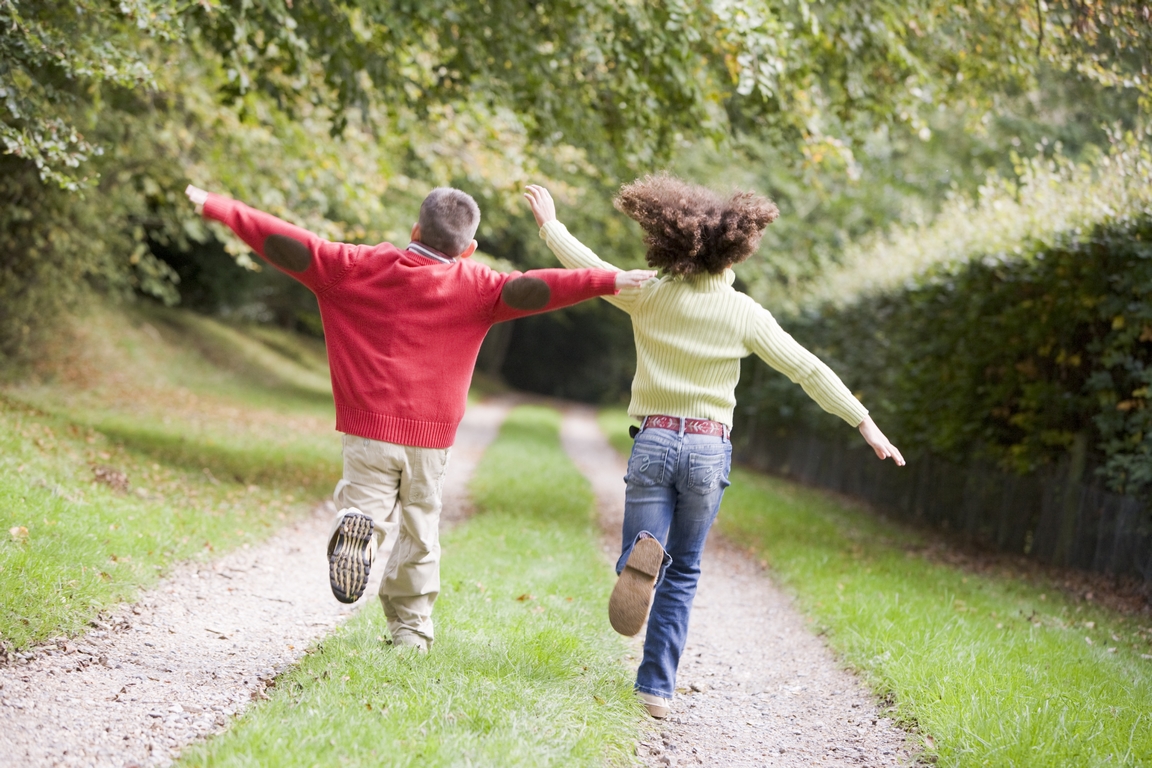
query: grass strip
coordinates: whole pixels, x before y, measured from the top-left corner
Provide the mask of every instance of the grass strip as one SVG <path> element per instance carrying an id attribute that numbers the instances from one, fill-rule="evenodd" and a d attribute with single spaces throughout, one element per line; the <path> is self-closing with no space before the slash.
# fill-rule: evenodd
<path id="1" fill-rule="evenodd" d="M 105 607 L 134 598 L 140 588 L 152 585 L 176 561 L 210 556 L 264 538 L 287 520 L 302 515 L 331 489 L 339 473 L 339 439 L 332 429 L 332 407 L 311 346 L 303 341 L 296 357 L 311 361 L 306 368 L 281 352 L 298 340 L 274 331 L 263 332 L 278 344 L 274 349 L 258 337 L 187 313 L 165 310 L 136 316 L 106 312 L 94 315 L 87 327 L 93 338 L 60 369 L 73 377 L 95 370 L 87 387 L 68 381 L 8 388 L 0 398 L 0 648 L 18 651 L 55 636 L 76 634 Z M 268 379 L 295 382 L 287 386 L 259 388 Z M 198 352 L 215 344 L 219 350 L 213 358 Z"/>
<path id="2" fill-rule="evenodd" d="M 737 468 L 724 498 L 718 525 L 722 533 L 745 544 L 771 568 L 774 579 L 796 595 L 800 606 L 841 659 L 857 670 L 890 707 L 887 713 L 918 729 L 925 743 L 925 757 L 948 766 L 1152 766 L 1152 620 L 1118 614 L 1086 601 L 1066 597 L 1050 584 L 1032 583 L 993 572 L 975 573 L 932 558 L 926 535 L 889 522 L 833 496 Z M 611 410 L 600 419 L 617 447 L 628 447 L 625 416 Z"/>
<path id="3" fill-rule="evenodd" d="M 610 630 L 604 611 L 613 578 L 598 549 L 591 489 L 559 447 L 557 414 L 547 408 L 515 408 L 476 471 L 471 490 L 479 513 L 443 536 L 442 590 L 435 612 L 437 642 L 426 656 L 386 646 L 386 621 L 374 600 L 310 653 L 297 668 L 277 680 L 270 699 L 251 709 L 225 734 L 185 751 L 182 765 L 243 766 L 382 765 L 397 766 L 596 766 L 631 763 L 641 715 L 623 659 L 628 645 Z"/>

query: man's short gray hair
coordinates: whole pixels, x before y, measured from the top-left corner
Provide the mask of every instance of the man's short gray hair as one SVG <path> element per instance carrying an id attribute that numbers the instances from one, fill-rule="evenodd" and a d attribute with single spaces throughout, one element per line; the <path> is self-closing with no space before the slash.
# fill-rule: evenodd
<path id="1" fill-rule="evenodd" d="M 422 243 L 450 257 L 460 256 L 473 240 L 480 221 L 480 210 L 474 199 L 463 191 L 448 187 L 439 187 L 432 190 L 422 202 L 418 221 L 421 234 L 420 239 Z"/>

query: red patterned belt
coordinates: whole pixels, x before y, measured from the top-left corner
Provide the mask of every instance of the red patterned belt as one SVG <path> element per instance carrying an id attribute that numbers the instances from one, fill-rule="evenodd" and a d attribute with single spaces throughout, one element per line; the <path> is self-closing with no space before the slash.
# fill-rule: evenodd
<path id="1" fill-rule="evenodd" d="M 641 425 L 641 429 L 660 429 L 674 431 L 679 433 L 683 421 L 685 433 L 712 435 L 726 437 L 728 436 L 728 428 L 720 422 L 703 419 L 673 417 L 666 415 L 649 415 L 644 418 Z"/>

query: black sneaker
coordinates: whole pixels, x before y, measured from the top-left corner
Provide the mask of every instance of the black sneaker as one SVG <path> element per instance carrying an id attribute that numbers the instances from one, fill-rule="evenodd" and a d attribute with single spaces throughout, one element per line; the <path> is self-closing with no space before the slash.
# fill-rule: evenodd
<path id="1" fill-rule="evenodd" d="M 356 510 L 350 510 L 344 514 L 328 543 L 330 585 L 336 599 L 344 603 L 354 603 L 361 597 L 367 584 L 374 555 L 373 537 L 374 523 L 370 517 Z"/>

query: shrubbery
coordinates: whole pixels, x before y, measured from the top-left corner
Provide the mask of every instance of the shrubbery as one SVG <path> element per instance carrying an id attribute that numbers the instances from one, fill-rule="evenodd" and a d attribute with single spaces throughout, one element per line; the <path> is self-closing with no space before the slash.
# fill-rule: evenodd
<path id="1" fill-rule="evenodd" d="M 1010 244 L 999 252 L 976 252 L 937 263 L 907 282 L 889 269 L 889 287 L 838 304 L 826 302 L 781 322 L 798 340 L 828 362 L 863 400 L 886 433 L 907 452 L 930 451 L 960 462 L 991 459 L 1016 472 L 1026 472 L 1086 448 L 1098 473 L 1114 491 L 1145 494 L 1152 490 L 1152 409 L 1148 408 L 1152 374 L 1152 210 L 1148 202 L 1149 148 L 1130 139 L 1098 166 L 1097 189 L 1118 175 L 1132 174 L 1131 183 L 1143 189 L 1127 197 L 1126 210 L 1113 208 L 1093 225 Z M 781 376 L 769 376 L 757 365 L 746 375 L 739 398 L 744 411 L 785 430 L 799 428 L 844 436 L 848 433 Z M 966 219 L 976 242 L 988 241 L 994 220 L 981 213 L 1028 197 L 1026 190 L 1004 186 L 1002 199 L 989 193 Z M 899 236 L 887 241 L 921 249 L 933 234 L 928 228 L 917 237 Z M 1056 193 L 1046 203 L 1055 206 L 1071 203 L 1074 195 Z M 956 227 L 946 211 L 939 226 Z M 896 252 L 891 259 L 898 264 L 908 253 Z M 1033 182 L 1051 185 L 1052 176 Z"/>

